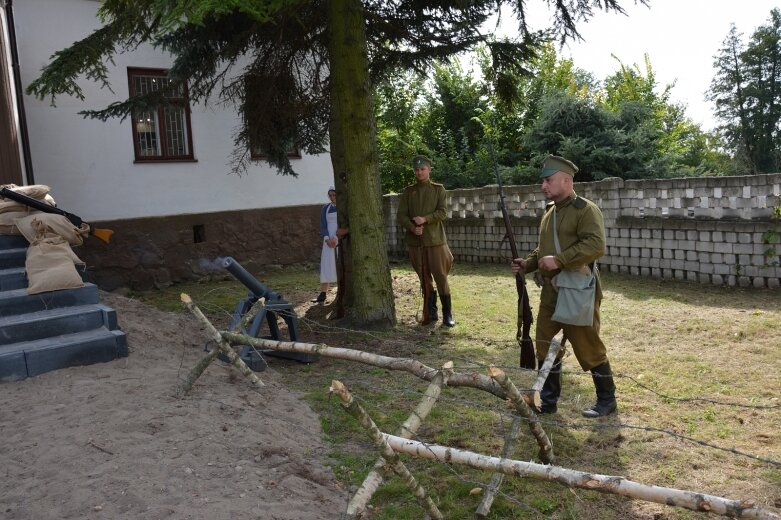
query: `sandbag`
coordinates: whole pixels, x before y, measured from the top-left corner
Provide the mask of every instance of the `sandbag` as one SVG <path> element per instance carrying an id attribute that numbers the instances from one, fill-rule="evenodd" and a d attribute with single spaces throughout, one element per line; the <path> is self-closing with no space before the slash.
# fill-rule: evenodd
<path id="1" fill-rule="evenodd" d="M 50 191 L 51 189 L 49 186 L 40 184 L 24 186 L 18 186 L 14 184 L 1 185 L 0 188 L 7 188 L 11 190 L 35 199 L 43 200 Z"/>
<path id="2" fill-rule="evenodd" d="M 23 210 L 14 212 L 10 212 L 0 213 L 0 234 L 5 235 L 21 235 L 21 233 L 16 226 L 16 220 L 22 218 L 26 217 L 32 214 L 37 214 L 38 210 L 32 210 L 25 206 Z"/>
<path id="3" fill-rule="evenodd" d="M 74 226 L 65 216 L 40 212 L 16 220 L 15 223 L 18 230 L 31 243 L 40 238 L 48 234 L 54 234 L 62 237 L 72 246 L 82 245 L 85 237 L 89 234 L 89 226 L 83 222 L 80 227 Z"/>
<path id="4" fill-rule="evenodd" d="M 27 290 L 27 294 L 36 294 L 51 291 L 83 287 L 84 283 L 76 269 L 76 264 L 84 265 L 83 261 L 73 252 L 70 246 L 64 238 L 53 234 L 47 234 L 42 238 L 37 239 L 28 247 L 25 267 L 29 284 Z"/>

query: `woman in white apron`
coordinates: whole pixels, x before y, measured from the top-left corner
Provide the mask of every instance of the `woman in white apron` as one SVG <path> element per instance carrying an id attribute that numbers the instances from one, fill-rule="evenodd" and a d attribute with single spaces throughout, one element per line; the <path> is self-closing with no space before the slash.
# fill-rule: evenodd
<path id="1" fill-rule="evenodd" d="M 321 234 L 323 241 L 320 266 L 320 292 L 316 299 L 311 300 L 314 303 L 324 303 L 330 284 L 337 282 L 336 257 L 336 248 L 338 241 L 337 231 L 338 229 L 336 204 L 336 191 L 332 186 L 328 191 L 328 195 L 330 202 L 324 206 L 321 212 L 320 226 Z"/>

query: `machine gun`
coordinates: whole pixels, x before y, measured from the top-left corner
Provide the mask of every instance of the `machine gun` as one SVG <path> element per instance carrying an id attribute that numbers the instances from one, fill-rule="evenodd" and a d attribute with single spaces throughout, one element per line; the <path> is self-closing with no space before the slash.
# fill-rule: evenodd
<path id="1" fill-rule="evenodd" d="M 9 199 L 45 213 L 57 214 L 66 217 L 75 227 L 81 227 L 83 221 L 80 217 L 39 200 L 28 196 L 5 187 L 0 190 L 0 196 Z M 95 228 L 89 225 L 89 233 L 108 244 L 114 232 L 113 230 L 102 228 Z"/>
<path id="2" fill-rule="evenodd" d="M 237 304 L 229 328 L 233 329 L 257 301 L 261 299 L 265 300 L 264 304 L 255 317 L 247 330 L 243 332 L 252 337 L 282 341 L 297 341 L 297 317 L 292 304 L 284 300 L 280 294 L 272 291 L 260 282 L 247 271 L 233 257 L 225 257 L 219 260 L 219 265 L 230 273 L 249 290 L 248 296 Z M 266 363 L 261 355 L 266 355 L 296 360 L 300 362 L 309 363 L 317 361 L 320 357 L 315 354 L 281 352 L 270 349 L 258 350 L 248 345 L 243 345 L 239 356 L 252 370 L 259 371 L 265 370 Z M 279 317 L 287 326 L 289 339 L 282 339 L 280 334 Z M 268 334 L 261 336 L 261 330 L 265 320 L 268 327 Z"/>

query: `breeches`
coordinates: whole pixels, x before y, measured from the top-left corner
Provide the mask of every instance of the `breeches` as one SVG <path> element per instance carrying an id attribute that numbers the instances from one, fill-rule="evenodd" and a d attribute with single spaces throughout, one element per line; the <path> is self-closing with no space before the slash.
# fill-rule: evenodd
<path id="1" fill-rule="evenodd" d="M 556 293 L 553 287 L 545 284 L 542 289 L 541 300 L 536 323 L 536 355 L 539 360 L 543 360 L 547 354 L 551 340 L 555 337 L 558 332 L 563 330 L 565 336 L 572 346 L 573 351 L 583 371 L 587 371 L 608 361 L 605 345 L 599 337 L 600 323 L 600 309 L 601 299 L 595 302 L 593 326 L 573 326 L 551 320 L 556 306 Z"/>
<path id="2" fill-rule="evenodd" d="M 443 244 L 438 246 L 422 247 L 414 246 L 408 248 L 409 257 L 412 265 L 418 276 L 421 281 L 421 285 L 428 290 L 433 290 L 432 277 L 440 294 L 449 295 L 450 291 L 447 277 L 453 265 L 453 256 L 447 244 Z M 427 276 L 423 277 L 423 263 L 424 255 L 427 262 L 428 271 Z"/>

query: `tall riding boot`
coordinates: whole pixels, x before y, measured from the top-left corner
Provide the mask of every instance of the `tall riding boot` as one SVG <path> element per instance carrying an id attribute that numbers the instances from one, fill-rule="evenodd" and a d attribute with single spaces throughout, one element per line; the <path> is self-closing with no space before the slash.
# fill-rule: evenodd
<path id="1" fill-rule="evenodd" d="M 452 316 L 451 295 L 441 294 L 440 298 L 442 306 L 442 324 L 448 327 L 455 327 L 455 322 Z"/>
<path id="2" fill-rule="evenodd" d="M 437 298 L 437 290 L 432 290 L 430 294 L 428 303 L 430 322 L 432 323 L 438 321 Z"/>
<path id="3" fill-rule="evenodd" d="M 589 408 L 582 411 L 582 416 L 590 418 L 594 418 L 606 416 L 615 412 L 617 408 L 615 396 L 615 386 L 612 371 L 608 361 L 600 365 L 591 369 L 592 377 L 595 386 L 597 399 L 596 403 Z"/>
<path id="4" fill-rule="evenodd" d="M 549 414 L 557 412 L 557 404 L 561 391 L 561 371 L 562 365 L 561 360 L 556 360 L 553 365 L 546 379 L 540 392 L 540 397 L 542 403 L 539 412 L 541 414 Z"/>

